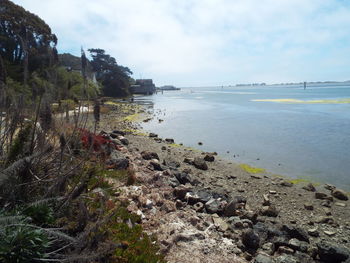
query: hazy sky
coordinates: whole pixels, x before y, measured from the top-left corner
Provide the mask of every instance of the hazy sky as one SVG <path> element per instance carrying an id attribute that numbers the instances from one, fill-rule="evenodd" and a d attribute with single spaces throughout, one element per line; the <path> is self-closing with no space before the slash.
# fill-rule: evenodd
<path id="1" fill-rule="evenodd" d="M 173 84 L 179 86 L 193 86 L 226 85 L 240 83 L 263 82 L 271 83 L 328 80 L 350 80 L 350 1 L 346 0 L 44 0 L 14 0 L 15 3 L 40 16 L 49 24 L 59 40 L 58 48 L 60 52 L 70 52 L 78 56 L 81 45 L 85 48 L 101 48 L 116 58 L 118 63 L 129 67 L 134 73 L 135 78 L 153 78 L 156 85 Z"/>

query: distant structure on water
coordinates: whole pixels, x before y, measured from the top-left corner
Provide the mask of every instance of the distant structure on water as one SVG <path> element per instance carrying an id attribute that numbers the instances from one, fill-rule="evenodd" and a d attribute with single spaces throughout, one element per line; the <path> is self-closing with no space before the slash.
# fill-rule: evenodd
<path id="1" fill-rule="evenodd" d="M 131 85 L 131 92 L 134 94 L 151 95 L 156 92 L 156 88 L 154 84 L 152 79 L 137 79 L 135 85 Z"/>
<path id="2" fill-rule="evenodd" d="M 247 84 L 236 84 L 237 87 L 244 86 L 264 86 L 267 84 L 265 83 L 249 83 Z"/>
<path id="3" fill-rule="evenodd" d="M 180 88 L 176 88 L 175 86 L 171 85 L 166 85 L 162 86 L 156 89 L 161 91 L 168 90 L 180 90 Z"/>

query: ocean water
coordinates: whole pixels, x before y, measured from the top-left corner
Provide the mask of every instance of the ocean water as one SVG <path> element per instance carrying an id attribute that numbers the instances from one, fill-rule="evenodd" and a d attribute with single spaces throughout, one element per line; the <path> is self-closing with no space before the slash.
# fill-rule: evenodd
<path id="1" fill-rule="evenodd" d="M 138 102 L 147 104 L 157 116 L 151 122 L 141 124 L 145 130 L 154 132 L 165 138 L 174 138 L 176 143 L 180 143 L 206 151 L 217 151 L 223 158 L 240 163 L 245 163 L 257 167 L 265 168 L 269 173 L 333 184 L 346 190 L 350 190 L 350 85 L 337 85 L 324 84 L 320 85 L 310 85 L 305 89 L 299 85 L 236 87 L 184 88 L 179 91 L 167 91 L 149 96 L 136 98 Z M 203 142 L 202 146 L 198 146 L 198 142 Z M 158 119 L 165 120 L 160 123 Z"/>

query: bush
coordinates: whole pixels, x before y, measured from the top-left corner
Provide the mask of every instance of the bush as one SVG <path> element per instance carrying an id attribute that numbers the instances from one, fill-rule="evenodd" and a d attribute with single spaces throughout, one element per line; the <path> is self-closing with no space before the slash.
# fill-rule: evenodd
<path id="1" fill-rule="evenodd" d="M 50 247 L 50 242 L 46 235 L 43 231 L 38 229 L 34 229 L 28 226 L 6 226 L 4 230 L 3 228 L 0 233 L 0 262 L 9 263 L 22 262 L 20 263 L 38 262 L 45 257 L 45 251 Z"/>
<path id="2" fill-rule="evenodd" d="M 32 222 L 36 225 L 46 225 L 53 224 L 55 220 L 54 217 L 52 208 L 45 204 L 41 204 L 37 205 L 34 205 L 30 206 L 23 211 L 23 214 L 31 218 Z"/>

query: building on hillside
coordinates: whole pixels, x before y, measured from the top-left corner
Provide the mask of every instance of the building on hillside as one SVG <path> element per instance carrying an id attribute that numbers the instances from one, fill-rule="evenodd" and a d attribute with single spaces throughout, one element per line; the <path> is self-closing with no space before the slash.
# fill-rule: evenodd
<path id="1" fill-rule="evenodd" d="M 134 95 L 135 94 L 152 95 L 156 90 L 156 88 L 154 84 L 152 79 L 137 79 L 135 85 L 131 85 L 131 91 Z"/>

